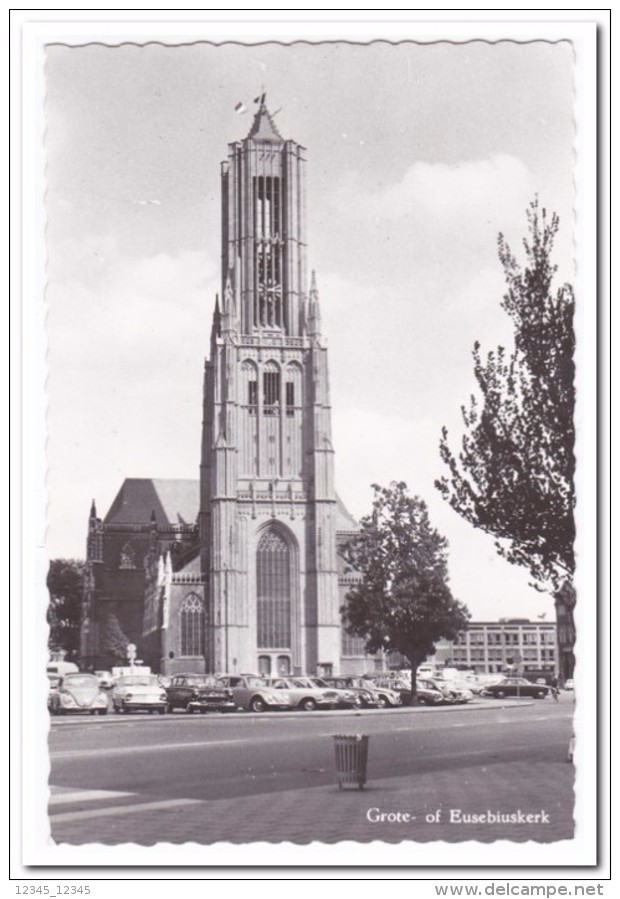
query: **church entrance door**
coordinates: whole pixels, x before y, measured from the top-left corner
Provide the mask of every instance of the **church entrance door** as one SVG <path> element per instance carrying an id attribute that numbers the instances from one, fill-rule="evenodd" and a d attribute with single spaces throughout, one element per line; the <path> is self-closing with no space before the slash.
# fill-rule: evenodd
<path id="1" fill-rule="evenodd" d="M 289 654 L 279 653 L 264 653 L 258 656 L 258 673 L 262 676 L 276 676 L 285 677 L 290 675 L 292 670 L 291 657 Z"/>

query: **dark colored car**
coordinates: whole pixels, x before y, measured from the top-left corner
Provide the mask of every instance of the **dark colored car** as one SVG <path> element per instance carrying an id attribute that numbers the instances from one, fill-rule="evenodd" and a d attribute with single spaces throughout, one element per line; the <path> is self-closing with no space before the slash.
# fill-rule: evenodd
<path id="1" fill-rule="evenodd" d="M 516 677 L 506 677 L 497 683 L 490 685 L 485 688 L 484 695 L 491 696 L 495 698 L 514 697 L 531 697 L 543 699 L 551 695 L 551 689 L 549 686 L 533 683 L 524 678 Z"/>
<path id="2" fill-rule="evenodd" d="M 448 695 L 436 686 L 434 682 L 427 680 L 416 680 L 416 695 L 419 703 L 426 705 L 435 705 L 452 704 L 453 700 L 451 696 Z"/>
<path id="3" fill-rule="evenodd" d="M 168 713 L 178 708 L 182 709 L 188 713 L 214 711 L 224 712 L 236 710 L 237 706 L 231 689 L 217 682 L 214 676 L 190 673 L 173 675 L 170 684 L 166 689 Z"/>

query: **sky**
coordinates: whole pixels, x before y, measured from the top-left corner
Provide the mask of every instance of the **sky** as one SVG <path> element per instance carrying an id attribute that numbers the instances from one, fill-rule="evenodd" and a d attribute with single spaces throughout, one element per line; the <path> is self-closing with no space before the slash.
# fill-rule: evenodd
<path id="1" fill-rule="evenodd" d="M 337 491 L 357 518 L 371 510 L 371 484 L 402 480 L 427 502 L 432 523 L 449 539 L 451 588 L 476 619 L 553 616 L 552 600 L 529 586 L 527 573 L 499 558 L 492 538 L 470 527 L 441 498 L 433 482 L 445 473 L 438 449 L 442 426 L 447 426 L 453 448 L 462 434 L 460 409 L 475 389 L 471 352 L 476 339 L 485 351 L 511 344 L 511 324 L 500 305 L 505 286 L 496 250 L 500 230 L 519 256 L 526 229 L 525 209 L 534 197 L 561 217 L 556 249 L 557 285 L 573 279 L 573 58 L 570 43 L 352 43 L 159 46 L 48 46 L 46 56 L 46 162 L 48 515 L 47 546 L 49 557 L 84 557 L 88 511 L 93 497 L 104 517 L 125 477 L 198 478 L 203 360 L 207 354 L 215 293 L 219 290 L 220 222 L 219 170 L 229 142 L 243 138 L 251 127 L 253 98 L 264 90 L 281 134 L 307 147 L 308 263 L 316 270 L 329 357 Z M 241 101 L 248 112 L 234 112 Z"/>

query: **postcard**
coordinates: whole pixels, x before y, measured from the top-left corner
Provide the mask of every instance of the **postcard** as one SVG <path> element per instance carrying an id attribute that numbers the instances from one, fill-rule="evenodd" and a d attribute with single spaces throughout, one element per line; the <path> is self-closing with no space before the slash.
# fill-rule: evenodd
<path id="1" fill-rule="evenodd" d="M 32 687 L 26 764 L 39 759 L 25 806 L 25 863 L 36 865 L 402 865 L 418 868 L 583 866 L 596 864 L 596 655 L 596 472 L 595 25 L 584 22 L 504 22 L 260 23 L 178 22 L 44 23 L 25 29 L 28 184 L 24 212 L 33 228 L 24 302 L 32 339 L 39 496 L 36 605 L 26 596 L 33 643 L 24 689 Z"/>

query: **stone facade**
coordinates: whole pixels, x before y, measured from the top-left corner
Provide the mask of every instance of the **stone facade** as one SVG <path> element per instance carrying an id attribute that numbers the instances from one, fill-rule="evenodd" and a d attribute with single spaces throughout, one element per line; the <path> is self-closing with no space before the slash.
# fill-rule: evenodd
<path id="1" fill-rule="evenodd" d="M 336 547 L 357 527 L 335 493 L 327 349 L 322 336 L 320 304 L 316 277 L 307 273 L 305 222 L 305 149 L 279 134 L 262 98 L 247 138 L 229 145 L 228 161 L 222 164 L 222 299 L 216 298 L 208 359 L 204 371 L 203 428 L 199 483 L 127 480 L 103 523 L 92 510 L 89 522 L 87 586 L 84 605 L 83 657 L 102 662 L 105 652 L 121 634 L 137 645 L 140 657 L 157 671 L 306 672 L 361 672 L 379 664 L 364 655 L 362 644 L 342 634 L 340 610 L 352 576 L 344 568 Z"/>

